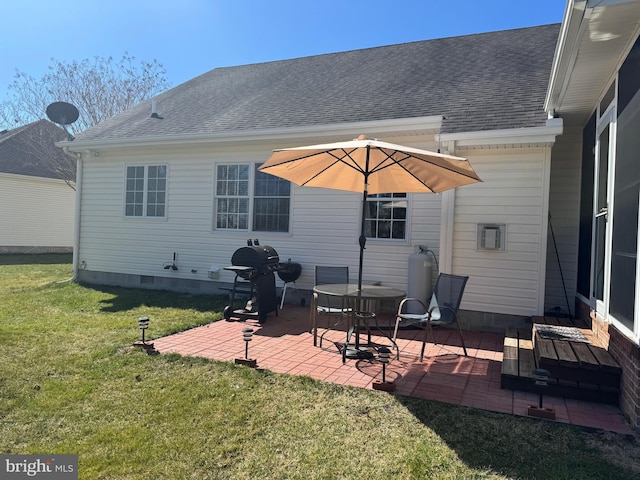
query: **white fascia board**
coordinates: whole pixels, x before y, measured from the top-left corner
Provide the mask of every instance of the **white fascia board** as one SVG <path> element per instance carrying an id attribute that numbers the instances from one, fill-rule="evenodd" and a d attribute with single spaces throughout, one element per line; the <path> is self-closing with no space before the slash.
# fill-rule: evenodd
<path id="1" fill-rule="evenodd" d="M 466 132 L 436 135 L 436 140 L 444 144 L 448 142 L 454 142 L 456 147 L 468 147 L 492 145 L 502 145 L 506 146 L 520 144 L 554 144 L 556 136 L 561 135 L 563 131 L 563 122 L 562 118 L 552 118 L 548 119 L 545 126 L 525 128 L 482 131 Z"/>
<path id="2" fill-rule="evenodd" d="M 552 117 L 556 108 L 561 104 L 577 58 L 581 39 L 587 26 L 589 16 L 592 10 L 587 0 L 567 0 L 564 16 L 554 55 L 548 88 L 543 109 Z"/>
<path id="3" fill-rule="evenodd" d="M 63 147 L 72 152 L 83 152 L 87 151 L 156 146 L 202 145 L 209 144 L 245 144 L 255 142 L 269 142 L 300 137 L 306 138 L 343 136 L 349 134 L 355 137 L 362 133 L 373 132 L 388 135 L 414 135 L 418 133 L 427 134 L 434 134 L 440 131 L 443 119 L 442 115 L 407 118 L 375 121 L 342 123 L 338 124 L 244 131 L 225 132 L 205 135 L 171 135 L 159 137 L 142 137 L 127 139 L 81 140 L 55 142 L 56 146 Z"/>

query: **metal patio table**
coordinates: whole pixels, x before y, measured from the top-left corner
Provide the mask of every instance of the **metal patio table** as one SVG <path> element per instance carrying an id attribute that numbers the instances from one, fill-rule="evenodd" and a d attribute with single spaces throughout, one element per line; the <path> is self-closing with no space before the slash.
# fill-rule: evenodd
<path id="1" fill-rule="evenodd" d="M 342 350 L 343 362 L 348 358 L 370 358 L 374 355 L 360 343 L 360 320 L 375 319 L 379 303 L 384 300 L 396 300 L 406 297 L 406 291 L 382 285 L 363 285 L 359 291 L 358 284 L 348 284 L 330 284 L 318 285 L 313 288 L 314 293 L 330 296 L 340 297 L 346 300 L 351 308 L 351 319 L 347 334 L 346 342 Z M 385 334 L 392 342 L 397 350 L 397 346 L 389 336 Z M 351 343 L 351 337 L 355 335 L 354 341 Z"/>

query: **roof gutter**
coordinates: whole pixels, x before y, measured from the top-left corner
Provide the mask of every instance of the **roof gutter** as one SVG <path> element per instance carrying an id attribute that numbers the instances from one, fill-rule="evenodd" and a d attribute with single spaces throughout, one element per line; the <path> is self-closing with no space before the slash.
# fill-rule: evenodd
<path id="1" fill-rule="evenodd" d="M 501 147 L 523 145 L 552 145 L 555 141 L 556 136 L 561 135 L 563 131 L 563 122 L 562 118 L 552 118 L 547 120 L 545 126 L 524 128 L 494 130 L 440 134 L 435 136 L 436 140 L 445 145 L 449 144 L 448 149 L 451 152 L 461 148 L 473 149 L 477 147 L 482 148 L 489 148 L 493 146 L 499 146 Z"/>
<path id="2" fill-rule="evenodd" d="M 361 122 L 354 122 L 326 125 L 243 131 L 234 131 L 206 134 L 154 136 L 125 139 L 118 138 L 114 139 L 88 140 L 77 139 L 72 142 L 63 141 L 57 142 L 56 146 L 65 148 L 69 151 L 81 153 L 85 152 L 93 154 L 92 149 L 107 150 L 111 149 L 158 146 L 170 146 L 206 144 L 227 145 L 272 142 L 281 142 L 286 139 L 297 138 L 332 138 L 350 135 L 355 137 L 360 134 L 365 133 L 370 137 L 377 135 L 400 136 L 420 134 L 434 134 L 439 132 L 444 118 L 441 114 L 434 116 Z"/>
<path id="3" fill-rule="evenodd" d="M 581 40 L 588 25 L 593 8 L 605 4 L 626 2 L 630 0 L 567 0 L 567 3 L 553 61 L 544 107 L 550 118 L 555 117 L 557 108 L 562 104 L 570 79 L 578 54 Z"/>

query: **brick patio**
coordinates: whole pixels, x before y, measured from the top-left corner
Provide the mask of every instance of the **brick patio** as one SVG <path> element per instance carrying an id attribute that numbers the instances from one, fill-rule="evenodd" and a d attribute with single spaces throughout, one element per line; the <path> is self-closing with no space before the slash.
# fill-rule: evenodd
<path id="1" fill-rule="evenodd" d="M 271 313 L 263 326 L 253 321 L 239 322 L 220 321 L 169 336 L 152 340 L 159 353 L 174 353 L 231 362 L 245 356 L 245 343 L 242 339 L 242 329 L 249 326 L 254 329 L 253 339 L 249 344 L 249 357 L 257 360 L 258 367 L 281 373 L 309 376 L 322 381 L 371 389 L 373 382 L 382 380 L 382 366 L 376 359 L 366 360 L 347 359 L 344 365 L 336 344 L 345 341 L 344 330 L 331 330 L 326 334 L 321 347 L 313 347 L 313 336 L 309 331 L 309 307 L 286 305 L 277 316 Z M 386 366 L 387 380 L 396 382 L 396 394 L 438 401 L 503 413 L 526 416 L 528 407 L 538 404 L 538 395 L 529 393 L 500 389 L 503 336 L 491 333 L 463 332 L 469 356 L 464 358 L 457 331 L 442 329 L 435 331 L 437 344 L 428 343 L 423 362 L 419 362 L 421 330 L 401 330 L 398 340 L 400 359 L 396 359 L 394 349 L 391 362 Z M 627 434 L 634 433 L 616 406 L 544 396 L 544 407 L 555 409 L 556 421 Z M 381 345 L 391 345 L 383 332 L 374 331 L 372 341 Z"/>

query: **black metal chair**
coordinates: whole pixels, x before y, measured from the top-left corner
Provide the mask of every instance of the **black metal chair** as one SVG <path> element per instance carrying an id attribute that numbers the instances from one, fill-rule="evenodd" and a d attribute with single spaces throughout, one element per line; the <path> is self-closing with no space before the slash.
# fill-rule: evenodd
<path id="1" fill-rule="evenodd" d="M 469 277 L 440 273 L 435 286 L 428 306 L 420 299 L 408 297 L 402 300 L 398 309 L 394 331 L 393 338 L 395 342 L 400 324 L 416 326 L 424 329 L 424 336 L 420 356 L 420 362 L 423 358 L 428 332 L 431 331 L 435 343 L 435 336 L 431 330 L 431 326 L 447 325 L 456 323 L 458 328 L 465 357 L 467 352 L 457 315 L 466 284 Z"/>
<path id="2" fill-rule="evenodd" d="M 314 291 L 312 305 L 312 322 L 311 327 L 314 337 L 314 346 L 317 346 L 317 320 L 319 316 L 327 316 L 327 326 L 320 336 L 320 346 L 322 346 L 322 340 L 327 331 L 333 326 L 337 326 L 345 317 L 351 313 L 351 310 L 342 298 L 319 294 Z M 348 266 L 315 266 L 315 285 L 338 284 L 349 284 L 349 270 Z M 338 320 L 332 325 L 331 317 L 339 316 Z"/>

